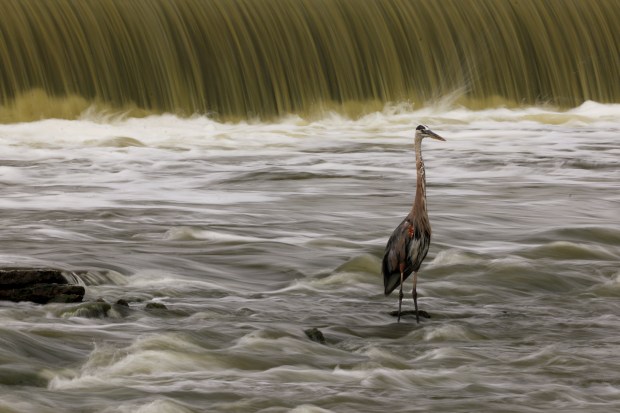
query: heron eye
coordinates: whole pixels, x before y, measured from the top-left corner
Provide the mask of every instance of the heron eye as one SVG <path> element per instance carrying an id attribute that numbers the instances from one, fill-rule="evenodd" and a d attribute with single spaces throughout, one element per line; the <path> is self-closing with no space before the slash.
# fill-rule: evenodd
<path id="1" fill-rule="evenodd" d="M 423 125 L 419 125 L 416 129 L 417 130 L 424 130 L 427 128 Z"/>

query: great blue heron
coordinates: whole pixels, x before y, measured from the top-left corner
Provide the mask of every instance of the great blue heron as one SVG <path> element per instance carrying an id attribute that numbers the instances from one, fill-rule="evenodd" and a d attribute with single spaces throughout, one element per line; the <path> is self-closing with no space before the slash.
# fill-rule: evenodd
<path id="1" fill-rule="evenodd" d="M 427 137 L 443 141 L 444 139 L 422 124 L 416 128 L 415 139 L 415 148 L 417 179 L 415 197 L 411 211 L 398 227 L 394 230 L 387 243 L 382 263 L 382 272 L 384 279 L 385 295 L 389 295 L 400 284 L 398 316 L 398 323 L 400 320 L 403 295 L 403 283 L 413 271 L 413 288 L 412 293 L 416 315 L 416 320 L 419 324 L 419 318 L 416 287 L 417 283 L 417 273 L 429 249 L 431 236 L 431 228 L 428 216 L 426 200 L 426 189 L 425 170 L 421 150 L 422 140 Z"/>

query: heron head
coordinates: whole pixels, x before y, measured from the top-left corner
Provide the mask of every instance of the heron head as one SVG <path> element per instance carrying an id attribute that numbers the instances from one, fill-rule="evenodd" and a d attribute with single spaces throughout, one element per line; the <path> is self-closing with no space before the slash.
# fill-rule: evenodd
<path id="1" fill-rule="evenodd" d="M 447 140 L 445 139 L 434 132 L 424 125 L 418 125 L 416 129 L 416 138 L 418 138 L 422 139 L 428 137 L 442 141 L 443 141 Z"/>

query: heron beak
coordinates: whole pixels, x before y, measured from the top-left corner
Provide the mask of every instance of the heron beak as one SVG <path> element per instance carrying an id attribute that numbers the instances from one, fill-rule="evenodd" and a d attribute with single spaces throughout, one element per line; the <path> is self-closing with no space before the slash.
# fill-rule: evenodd
<path id="1" fill-rule="evenodd" d="M 440 136 L 432 131 L 428 129 L 424 132 L 428 135 L 427 136 L 437 140 L 444 141 L 446 141 L 446 139 Z"/>

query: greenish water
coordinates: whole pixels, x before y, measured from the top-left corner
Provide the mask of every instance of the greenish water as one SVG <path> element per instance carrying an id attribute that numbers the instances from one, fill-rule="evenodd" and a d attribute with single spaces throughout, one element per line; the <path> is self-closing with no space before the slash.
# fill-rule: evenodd
<path id="1" fill-rule="evenodd" d="M 291 113 L 320 118 L 327 109 L 356 117 L 382 109 L 386 103 L 409 101 L 419 107 L 449 95 L 460 104 L 476 110 L 504 105 L 518 107 L 548 103 L 570 109 L 588 100 L 606 103 L 620 103 L 620 30 L 620 5 L 617 0 L 509 0 L 505 1 L 485 0 L 260 0 L 87 0 L 0 0 L 0 122 L 7 123 L 57 117 L 75 119 L 92 104 L 111 111 L 129 111 L 136 116 L 166 112 L 182 115 L 206 114 L 219 119 L 270 119 Z"/>

